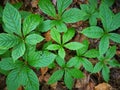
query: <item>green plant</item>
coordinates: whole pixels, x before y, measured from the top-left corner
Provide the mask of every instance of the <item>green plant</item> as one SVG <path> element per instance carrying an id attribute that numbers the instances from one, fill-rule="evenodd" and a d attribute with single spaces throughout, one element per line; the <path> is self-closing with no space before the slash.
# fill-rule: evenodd
<path id="1" fill-rule="evenodd" d="M 105 55 L 99 56 L 98 59 L 99 60 L 97 64 L 96 63 L 93 71 L 93 73 L 98 73 L 96 72 L 102 71 L 102 74 L 105 81 L 108 82 L 109 80 L 109 78 L 110 66 L 115 67 L 120 67 L 120 64 L 112 57 L 115 55 L 116 51 L 116 46 L 113 46 L 109 48 Z"/>
<path id="2" fill-rule="evenodd" d="M 120 43 L 120 35 L 113 32 L 120 27 L 120 24 L 118 20 L 120 19 L 120 13 L 114 15 L 114 13 L 109 9 L 107 5 L 103 3 L 102 5 L 101 3 L 100 10 L 100 16 L 103 26 L 104 29 L 101 28 L 97 26 L 92 26 L 84 29 L 81 33 L 90 38 L 100 38 L 99 48 L 99 52 L 101 55 L 105 53 L 107 50 L 109 46 L 109 40 L 111 40 L 115 42 Z"/>
<path id="3" fill-rule="evenodd" d="M 76 68 L 80 68 L 82 65 L 85 69 L 86 70 L 90 72 L 94 71 L 93 70 L 93 66 L 92 63 L 86 58 L 95 58 L 99 56 L 99 54 L 98 50 L 94 49 L 92 49 L 88 50 L 89 44 L 87 40 L 85 40 L 81 43 L 85 46 L 80 49 L 76 50 L 77 55 L 76 56 L 71 58 L 67 63 L 67 66 L 72 67 L 70 66 L 74 66 Z"/>
<path id="4" fill-rule="evenodd" d="M 24 55 L 26 48 L 27 43 L 29 45 L 35 45 L 43 40 L 44 38 L 40 35 L 36 33 L 32 33 L 32 31 L 36 28 L 39 23 L 40 23 L 41 19 L 39 15 L 36 15 L 32 14 L 25 18 L 24 22 L 23 20 L 23 26 L 21 31 L 21 17 L 19 13 L 13 6 L 8 3 L 7 3 L 3 12 L 3 16 L 4 30 L 7 33 L 1 33 L 0 36 L 0 49 L 7 50 L 11 48 L 13 48 L 12 51 L 12 57 L 14 61 L 18 59 L 19 58 Z"/>
<path id="5" fill-rule="evenodd" d="M 58 70 L 54 72 L 50 78 L 49 77 L 48 84 L 52 84 L 56 82 L 62 78 L 63 77 L 64 77 L 64 81 L 65 85 L 69 88 L 67 89 L 72 89 L 74 82 L 74 78 L 79 79 L 79 78 L 83 78 L 84 76 L 84 74 L 78 69 L 74 68 L 71 66 L 72 67 L 68 66 L 67 67 L 67 63 L 65 63 L 65 60 L 59 56 L 57 56 L 56 59 L 57 64 L 59 65 L 61 69 Z"/>
<path id="6" fill-rule="evenodd" d="M 64 59 L 66 53 L 65 52 L 64 47 L 70 50 L 76 50 L 82 48 L 84 45 L 78 42 L 72 42 L 66 43 L 72 39 L 75 33 L 75 30 L 71 28 L 72 29 L 70 29 L 65 33 L 62 35 L 62 38 L 60 34 L 56 29 L 57 28 L 52 28 L 50 33 L 52 38 L 56 43 L 57 41 L 57 44 L 51 44 L 46 48 L 49 50 L 58 50 L 58 55 L 62 58 Z"/>
<path id="7" fill-rule="evenodd" d="M 3 58 L 0 62 L 0 69 L 2 69 L 2 70 L 7 72 L 7 79 L 6 81 L 8 90 L 16 90 L 21 86 L 23 86 L 25 90 L 39 90 L 39 82 L 37 77 L 35 73 L 31 68 L 34 67 L 36 68 L 45 67 L 52 63 L 54 60 L 56 56 L 56 55 L 53 54 L 47 51 L 35 51 L 35 48 L 34 47 L 30 47 L 28 46 L 26 51 L 25 54 L 22 59 L 23 61 L 18 60 L 14 62 L 12 58 L 8 57 L 10 58 Z"/>
<path id="8" fill-rule="evenodd" d="M 45 67 L 52 63 L 54 60 L 56 56 L 56 55 L 48 51 L 36 51 L 36 44 L 40 42 L 44 39 L 42 36 L 37 33 L 33 31 L 37 26 L 40 23 L 41 19 L 39 15 L 32 14 L 28 16 L 24 19 L 23 24 L 21 22 L 21 17 L 19 13 L 16 8 L 14 8 L 11 4 L 7 3 L 3 11 L 3 16 L 4 28 L 6 33 L 1 33 L 0 36 L 0 54 L 4 54 L 4 53 L 9 51 L 12 53 L 8 55 L 2 58 L 2 59 L 0 62 L 0 72 L 7 75 L 7 82 L 6 80 L 8 90 L 16 90 L 21 86 L 22 86 L 26 89 L 24 90 L 39 90 L 39 82 L 37 77 L 33 70 L 30 68 L 34 67 L 36 68 Z M 21 24 L 23 25 L 22 30 L 21 29 Z M 12 55 L 12 59 L 11 57 Z"/>
<path id="9" fill-rule="evenodd" d="M 42 24 L 40 24 L 39 28 L 41 32 L 45 32 L 52 28 L 52 27 L 56 27 L 59 32 L 65 32 L 67 31 L 67 27 L 65 23 L 74 23 L 79 21 L 83 19 L 84 14 L 85 13 L 80 10 L 81 9 L 76 8 L 72 8 L 68 10 L 65 9 L 69 7 L 68 6 L 72 3 L 72 0 L 57 0 L 57 11 L 58 11 L 57 13 L 53 4 L 52 4 L 50 0 L 40 0 L 39 2 L 39 6 L 42 11 L 53 19 L 49 20 L 45 20 Z"/>
<path id="10" fill-rule="evenodd" d="M 89 0 L 88 3 L 89 4 L 81 4 L 80 7 L 82 11 L 86 13 L 84 17 L 84 21 L 85 20 L 89 19 L 89 24 L 92 25 L 97 25 L 97 18 L 99 18 L 98 5 L 97 6 L 98 3 L 97 2 L 99 1 L 95 0 Z"/>

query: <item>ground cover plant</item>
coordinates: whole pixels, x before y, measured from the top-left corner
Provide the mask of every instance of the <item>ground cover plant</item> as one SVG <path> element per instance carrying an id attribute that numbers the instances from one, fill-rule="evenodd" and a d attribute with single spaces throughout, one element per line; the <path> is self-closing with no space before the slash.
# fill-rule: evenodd
<path id="1" fill-rule="evenodd" d="M 81 80 L 89 76 L 93 76 L 97 74 L 101 75 L 103 82 L 109 83 L 110 77 L 110 71 L 113 67 L 120 68 L 120 64 L 116 57 L 116 56 L 120 56 L 120 54 L 118 54 L 120 46 L 120 33 L 116 31 L 118 31 L 120 27 L 120 12 L 114 13 L 111 8 L 115 1 L 113 0 L 103 0 L 98 4 L 98 0 L 89 0 L 84 4 L 78 4 L 78 7 L 69 7 L 75 1 L 71 0 L 56 0 L 55 4 L 50 0 L 38 0 L 36 6 L 42 12 L 38 13 L 28 12 L 24 10 L 20 10 L 23 4 L 21 2 L 13 4 L 10 2 L 6 2 L 4 7 L 0 6 L 0 22 L 3 30 L 0 34 L 0 73 L 6 76 L 6 86 L 7 90 L 16 90 L 20 89 L 25 90 L 42 90 L 42 79 L 44 79 L 44 75 L 49 72 L 49 77 L 44 83 L 50 87 L 54 84 L 57 88 L 57 83 L 62 82 L 63 86 L 67 89 L 73 90 L 77 81 L 77 80 Z M 77 30 L 72 25 L 80 22 L 85 23 L 87 22 L 87 26 L 81 29 Z M 78 39 L 77 34 L 83 36 L 83 38 L 77 41 L 76 38 Z M 97 43 L 93 48 L 90 41 L 97 42 Z M 36 73 L 40 71 L 40 74 Z M 93 90 L 92 88 L 88 90 Z"/>

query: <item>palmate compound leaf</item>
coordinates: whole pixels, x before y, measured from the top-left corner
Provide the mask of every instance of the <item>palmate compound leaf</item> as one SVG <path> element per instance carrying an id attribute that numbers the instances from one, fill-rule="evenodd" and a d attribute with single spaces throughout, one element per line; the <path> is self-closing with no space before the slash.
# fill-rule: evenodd
<path id="1" fill-rule="evenodd" d="M 90 38 L 98 38 L 102 37 L 104 33 L 102 28 L 96 26 L 92 26 L 84 29 L 83 30 L 81 33 Z"/>
<path id="2" fill-rule="evenodd" d="M 8 49 L 18 44 L 19 39 L 15 36 L 10 34 L 2 33 L 0 35 L 0 48 L 3 49 Z"/>
<path id="3" fill-rule="evenodd" d="M 25 49 L 25 45 L 24 41 L 20 41 L 22 42 L 18 42 L 20 43 L 18 44 L 13 48 L 12 53 L 12 57 L 15 62 L 18 58 L 19 58 L 24 55 L 25 51 L 26 47 Z"/>
<path id="4" fill-rule="evenodd" d="M 25 39 L 26 43 L 31 45 L 35 45 L 40 42 L 44 39 L 41 35 L 37 34 L 32 34 L 28 35 Z"/>
<path id="5" fill-rule="evenodd" d="M 25 87 L 25 90 L 39 90 L 39 83 L 38 79 L 36 75 L 32 70 L 27 67 L 20 67 L 18 68 L 17 68 L 13 70 L 8 74 L 7 79 L 7 86 L 8 90 L 17 90 L 21 85 Z"/>
<path id="6" fill-rule="evenodd" d="M 57 6 L 58 14 L 61 15 L 64 11 L 72 2 L 72 0 L 57 0 Z"/>
<path id="7" fill-rule="evenodd" d="M 41 19 L 39 15 L 35 14 L 31 14 L 25 18 L 23 22 L 23 32 L 24 36 L 25 36 L 35 29 L 39 24 L 42 19 Z"/>
<path id="8" fill-rule="evenodd" d="M 19 13 L 16 8 L 15 8 L 9 3 L 7 3 L 3 11 L 3 20 L 5 27 L 5 31 L 9 33 L 15 33 L 21 36 L 22 36 L 21 31 L 21 17 Z"/>
<path id="9" fill-rule="evenodd" d="M 55 71 L 49 79 L 48 82 L 48 84 L 52 84 L 56 82 L 62 78 L 64 73 L 64 70 L 59 70 Z"/>
<path id="10" fill-rule="evenodd" d="M 54 6 L 50 0 L 39 0 L 39 1 L 38 5 L 41 10 L 46 14 L 53 17 L 56 17 L 56 12 Z"/>

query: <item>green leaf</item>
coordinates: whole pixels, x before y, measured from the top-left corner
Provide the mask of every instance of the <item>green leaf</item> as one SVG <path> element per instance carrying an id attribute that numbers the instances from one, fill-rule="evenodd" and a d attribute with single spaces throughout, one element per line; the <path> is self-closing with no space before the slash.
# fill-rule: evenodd
<path id="1" fill-rule="evenodd" d="M 72 76 L 75 78 L 80 79 L 78 78 L 83 78 L 84 76 L 84 75 L 79 69 L 73 68 L 74 69 L 69 69 L 68 71 L 71 75 Z"/>
<path id="2" fill-rule="evenodd" d="M 93 26 L 97 25 L 97 19 L 96 18 L 98 17 L 98 13 L 97 12 L 95 13 L 94 14 L 90 16 L 89 21 L 90 25 Z"/>
<path id="3" fill-rule="evenodd" d="M 0 49 L 8 49 L 16 45 L 17 43 L 18 45 L 18 38 L 16 36 L 4 33 L 1 33 L 0 36 Z"/>
<path id="4" fill-rule="evenodd" d="M 39 81 L 37 76 L 34 72 L 34 71 L 28 68 L 26 71 L 27 77 L 27 81 L 25 86 L 25 90 L 39 90 Z"/>
<path id="5" fill-rule="evenodd" d="M 101 28 L 97 26 L 93 26 L 83 29 L 83 31 L 81 33 L 90 38 L 98 38 L 102 37 L 104 33 L 102 28 Z"/>
<path id="6" fill-rule="evenodd" d="M 90 72 L 94 71 L 93 70 L 93 66 L 92 63 L 88 60 L 84 58 L 82 58 L 82 62 L 83 66 L 85 69 L 86 70 Z"/>
<path id="7" fill-rule="evenodd" d="M 50 0 L 39 0 L 39 1 L 38 5 L 41 10 L 46 14 L 53 17 L 56 17 L 56 12 L 54 7 Z"/>
<path id="8" fill-rule="evenodd" d="M 51 44 L 46 48 L 49 50 L 56 50 L 60 49 L 60 45 L 56 44 Z"/>
<path id="9" fill-rule="evenodd" d="M 33 13 L 26 11 L 20 11 L 20 12 L 22 19 L 24 19 Z"/>
<path id="10" fill-rule="evenodd" d="M 114 60 L 110 60 L 109 63 L 109 65 L 113 67 L 120 67 L 120 63 L 116 60 L 112 59 Z"/>
<path id="11" fill-rule="evenodd" d="M 106 56 L 104 57 L 108 57 L 106 58 L 111 59 L 116 53 L 116 46 L 111 46 L 113 47 L 110 47 L 106 53 Z"/>
<path id="12" fill-rule="evenodd" d="M 10 90 L 17 90 L 21 85 L 25 85 L 27 82 L 27 76 L 25 67 L 21 68 L 20 67 L 18 68 L 13 70 L 8 74 L 6 82 L 7 84 L 7 89 Z"/>
<path id="13" fill-rule="evenodd" d="M 108 0 L 102 0 L 101 4 L 102 3 L 104 3 L 108 5 L 108 7 L 112 6 L 115 0 L 111 0 L 107 1 Z"/>
<path id="14" fill-rule="evenodd" d="M 98 2 L 95 0 L 89 0 L 89 5 L 94 6 L 92 7 L 97 8 L 97 6 Z"/>
<path id="15" fill-rule="evenodd" d="M 108 82 L 109 80 L 109 74 L 110 70 L 109 67 L 108 67 L 105 65 L 104 65 L 102 70 L 102 74 L 105 81 Z"/>
<path id="16" fill-rule="evenodd" d="M 23 24 L 23 32 L 24 36 L 25 36 L 35 29 L 39 24 L 41 20 L 40 16 L 36 14 L 32 14 L 28 16 L 24 19 Z"/>
<path id="17" fill-rule="evenodd" d="M 89 46 L 89 44 L 88 40 L 83 40 L 82 43 L 84 46 L 84 47 L 77 50 L 76 49 L 77 55 L 78 56 L 80 56 L 86 52 Z"/>
<path id="18" fill-rule="evenodd" d="M 2 49 L 1 47 L 0 51 L 0 55 L 5 54 L 3 53 L 7 52 L 8 49 L 3 49 L 5 48 Z"/>
<path id="19" fill-rule="evenodd" d="M 72 0 L 57 0 L 57 6 L 58 14 L 61 15 L 64 11 L 72 2 Z"/>
<path id="20" fill-rule="evenodd" d="M 67 29 L 69 30 L 63 34 L 62 41 L 63 44 L 67 42 L 73 38 L 75 34 L 75 30 L 73 28 L 69 28 L 71 29 Z"/>
<path id="21" fill-rule="evenodd" d="M 109 33 L 110 39 L 115 42 L 120 43 L 120 35 L 115 33 Z"/>
<path id="22" fill-rule="evenodd" d="M 57 21 L 56 26 L 57 30 L 60 32 L 66 32 L 67 30 L 67 26 L 62 22 Z"/>
<path id="23" fill-rule="evenodd" d="M 55 60 L 56 56 L 56 55 L 50 52 L 46 51 L 40 52 L 36 52 L 35 50 L 31 49 L 27 51 L 26 60 L 27 58 L 28 62 L 31 66 L 40 68 L 41 67 L 45 67 L 49 65 Z"/>
<path id="24" fill-rule="evenodd" d="M 98 72 L 103 68 L 103 64 L 100 62 L 98 62 L 95 66 L 93 70 L 93 73 L 97 73 Z"/>
<path id="25" fill-rule="evenodd" d="M 53 40 L 54 40 L 58 43 L 61 44 L 61 38 L 60 34 L 57 30 L 56 28 L 52 28 L 50 33 Z"/>
<path id="26" fill-rule="evenodd" d="M 27 67 L 25 67 L 21 66 L 23 67 L 18 67 L 18 68 L 13 70 L 13 71 L 10 72 L 7 78 L 7 84 L 8 90 L 17 90 L 21 85 L 24 86 L 25 86 L 25 90 L 39 90 L 39 82 L 37 77 L 33 71 Z"/>
<path id="27" fill-rule="evenodd" d="M 78 42 L 71 42 L 66 44 L 63 46 L 71 50 L 76 50 L 84 47 L 84 45 Z"/>
<path id="28" fill-rule="evenodd" d="M 72 67 L 76 65 L 78 63 L 79 57 L 76 56 L 71 58 L 70 59 L 67 63 L 66 66 L 68 67 Z"/>
<path id="29" fill-rule="evenodd" d="M 102 55 L 103 54 L 108 50 L 109 46 L 109 36 L 108 35 L 104 35 L 101 39 L 100 41 L 99 48 L 99 54 Z"/>
<path id="30" fill-rule="evenodd" d="M 49 30 L 55 25 L 53 20 L 46 20 L 44 21 L 40 24 L 38 28 L 40 32 L 47 32 Z"/>
<path id="31" fill-rule="evenodd" d="M 66 71 L 65 70 L 64 81 L 64 82 L 67 87 L 67 88 L 71 90 L 73 86 L 74 82 L 73 79 L 70 74 Z"/>
<path id="32" fill-rule="evenodd" d="M 5 25 L 5 29 L 6 27 L 5 31 L 9 33 L 15 33 L 21 36 L 22 36 L 21 31 L 21 17 L 19 13 L 16 8 L 14 8 L 11 4 L 7 3 L 4 9 L 3 14 L 3 21 Z"/>
<path id="33" fill-rule="evenodd" d="M 39 65 L 39 61 L 41 53 L 39 52 L 35 52 L 37 51 L 33 50 L 33 48 L 28 48 L 26 51 L 25 55 L 24 56 L 25 60 L 27 60 L 29 65 L 36 67 L 41 67 Z"/>
<path id="34" fill-rule="evenodd" d="M 102 3 L 100 6 L 100 16 L 103 26 L 106 32 L 107 31 L 108 32 L 110 30 L 111 26 L 112 19 L 113 17 L 113 13 L 112 12 L 107 5 L 108 4 Z M 108 18 L 109 18 L 109 19 L 108 20 Z"/>
<path id="35" fill-rule="evenodd" d="M 120 26 L 119 19 L 120 21 L 120 13 L 119 13 L 115 15 L 114 15 L 113 19 L 111 23 L 111 27 L 109 31 L 113 31 L 119 28 Z"/>
<path id="36" fill-rule="evenodd" d="M 64 71 L 62 70 L 58 70 L 56 71 L 55 71 L 49 79 L 48 82 L 48 84 L 52 84 L 56 82 L 61 79 L 64 73 Z"/>
<path id="37" fill-rule="evenodd" d="M 77 22 L 81 20 L 83 20 L 83 18 L 85 14 L 84 12 L 79 9 L 75 8 L 71 8 L 73 9 L 70 9 L 64 12 L 62 16 L 62 20 L 66 23 L 73 23 Z"/>
<path id="38" fill-rule="evenodd" d="M 15 65 L 13 64 L 15 64 L 12 59 L 13 58 L 3 58 L 0 62 L 0 68 L 4 70 L 11 70 L 15 68 Z"/>
<path id="39" fill-rule="evenodd" d="M 32 34 L 28 35 L 25 39 L 26 43 L 31 45 L 35 45 L 40 42 L 44 39 L 41 35 L 35 34 Z"/>
<path id="40" fill-rule="evenodd" d="M 88 50 L 84 55 L 85 57 L 90 58 L 95 58 L 99 56 L 99 51 L 95 49 L 90 49 L 92 50 Z"/>
<path id="41" fill-rule="evenodd" d="M 23 41 L 21 42 L 14 47 L 12 51 L 12 57 L 14 61 L 15 61 L 20 58 L 20 57 L 24 55 L 25 51 L 25 45 Z"/>
<path id="42" fill-rule="evenodd" d="M 57 56 L 56 59 L 57 64 L 62 67 L 66 66 L 65 65 L 65 60 L 59 56 Z"/>
<path id="43" fill-rule="evenodd" d="M 61 47 L 58 51 L 58 55 L 62 58 L 64 59 L 66 54 L 64 48 Z"/>

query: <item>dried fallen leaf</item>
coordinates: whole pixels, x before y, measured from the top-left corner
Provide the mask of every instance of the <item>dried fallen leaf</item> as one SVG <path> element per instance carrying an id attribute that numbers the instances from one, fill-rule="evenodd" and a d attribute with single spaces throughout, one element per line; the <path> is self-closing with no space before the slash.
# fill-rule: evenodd
<path id="1" fill-rule="evenodd" d="M 45 39 L 46 41 L 50 41 L 52 39 L 50 33 L 50 31 L 49 31 L 45 33 L 44 32 Z"/>
<path id="2" fill-rule="evenodd" d="M 44 76 L 48 70 L 48 67 L 45 67 L 40 69 L 41 71 L 42 76 Z"/>
<path id="3" fill-rule="evenodd" d="M 33 8 L 37 8 L 38 2 L 40 0 L 32 0 L 31 3 L 31 4 Z"/>
<path id="4" fill-rule="evenodd" d="M 112 87 L 107 83 L 100 83 L 102 84 L 97 84 L 99 85 L 95 86 L 95 90 L 112 90 Z"/>

